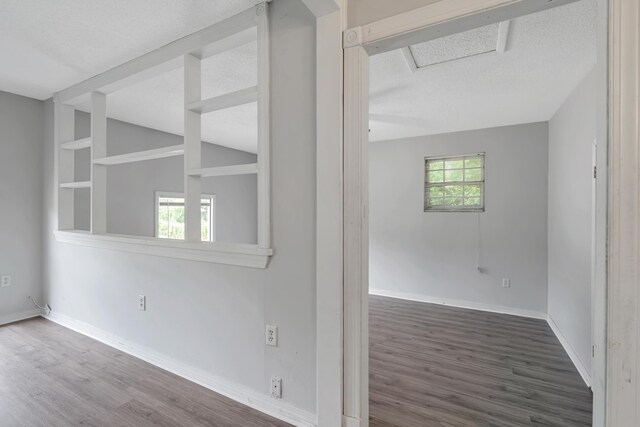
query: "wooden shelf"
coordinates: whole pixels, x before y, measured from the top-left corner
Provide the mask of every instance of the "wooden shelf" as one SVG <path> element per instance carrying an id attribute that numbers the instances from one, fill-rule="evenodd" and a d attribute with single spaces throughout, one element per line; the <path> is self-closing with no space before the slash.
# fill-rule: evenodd
<path id="1" fill-rule="evenodd" d="M 258 170 L 257 162 L 250 164 L 246 164 L 226 166 L 205 168 L 193 170 L 189 172 L 190 177 L 191 176 L 209 177 L 224 176 L 238 175 L 251 174 L 257 174 Z"/>
<path id="2" fill-rule="evenodd" d="M 188 105 L 188 110 L 202 114 L 233 107 L 254 102 L 256 102 L 258 94 L 257 86 L 248 88 L 200 101 L 192 103 Z"/>
<path id="3" fill-rule="evenodd" d="M 91 147 L 92 140 L 90 136 L 86 138 L 80 139 L 63 143 L 60 146 L 61 149 L 72 150 L 77 150 L 85 148 Z"/>
<path id="4" fill-rule="evenodd" d="M 61 183 L 60 186 L 62 188 L 76 189 L 85 188 L 90 188 L 91 186 L 91 181 L 84 181 L 80 182 L 77 182 Z"/>
<path id="5" fill-rule="evenodd" d="M 178 145 L 174 146 L 171 146 L 155 149 L 125 154 L 94 159 L 92 163 L 99 165 L 115 165 L 136 162 L 159 159 L 176 156 L 180 156 L 184 154 L 184 145 Z"/>

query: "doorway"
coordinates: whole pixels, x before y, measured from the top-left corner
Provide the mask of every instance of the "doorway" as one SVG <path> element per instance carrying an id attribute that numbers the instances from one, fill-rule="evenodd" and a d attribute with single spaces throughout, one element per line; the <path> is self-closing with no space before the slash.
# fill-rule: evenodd
<path id="1" fill-rule="evenodd" d="M 357 28 L 346 32 L 345 67 L 345 239 L 345 353 L 345 403 L 344 412 L 348 421 L 368 413 L 368 384 L 369 367 L 368 363 L 368 340 L 369 228 L 369 151 L 368 142 L 369 130 L 367 125 L 369 101 L 369 56 L 458 33 L 488 24 L 494 24 L 571 2 L 554 2 L 543 5 L 539 2 L 523 1 L 505 6 L 483 9 L 480 1 L 472 6 L 445 2 L 433 7 L 432 13 L 422 17 L 427 24 L 417 31 L 403 33 L 397 28 L 391 28 L 389 22 L 372 24 L 367 28 Z M 606 215 L 596 218 L 593 283 L 594 365 L 594 425 L 604 425 L 604 357 L 605 299 L 597 296 L 606 294 L 606 271 L 601 270 L 606 260 Z M 606 29 L 606 24 L 600 25 L 606 18 L 606 4 L 602 1 L 599 6 L 605 17 L 598 22 L 598 59 L 604 59 L 598 69 L 598 103 L 606 104 Z M 596 186 L 597 200 L 596 212 L 606 212 L 606 142 L 597 146 L 598 166 L 602 179 Z M 598 141 L 607 141 L 606 108 L 598 108 Z"/>

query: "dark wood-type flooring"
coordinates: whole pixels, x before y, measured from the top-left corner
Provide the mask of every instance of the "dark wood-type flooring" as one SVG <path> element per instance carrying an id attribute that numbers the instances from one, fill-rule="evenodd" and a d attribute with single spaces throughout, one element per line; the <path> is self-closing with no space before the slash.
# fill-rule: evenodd
<path id="1" fill-rule="evenodd" d="M 30 426 L 110 426 L 144 427 L 149 426 L 236 426 L 240 427 L 259 426 L 289 426 L 284 423 L 193 383 L 101 343 L 41 318 L 36 318 L 0 327 L 0 427 Z"/>
<path id="2" fill-rule="evenodd" d="M 370 296 L 370 413 L 371 427 L 474 426 L 591 426 L 592 396 L 561 345 L 545 321 L 396 299 Z"/>

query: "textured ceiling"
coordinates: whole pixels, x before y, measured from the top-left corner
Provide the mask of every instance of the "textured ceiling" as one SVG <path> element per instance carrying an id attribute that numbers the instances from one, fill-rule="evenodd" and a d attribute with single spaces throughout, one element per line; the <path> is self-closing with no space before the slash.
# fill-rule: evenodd
<path id="1" fill-rule="evenodd" d="M 495 25 L 479 29 L 475 38 L 461 35 L 412 47 L 419 65 L 434 64 L 411 73 L 400 50 L 371 57 L 371 140 L 380 140 L 548 120 L 595 63 L 595 0 L 584 1 L 512 20 L 506 54 L 492 52 L 451 60 L 493 43 Z M 53 93 L 253 6 L 255 0 L 0 0 L 0 54 L 5 60 L 0 68 L 0 90 L 46 100 Z M 182 70 L 176 70 L 108 95 L 108 113 L 110 117 L 177 134 L 182 134 L 183 114 Z M 203 65 L 203 99 L 256 84 L 255 42 L 208 59 Z M 250 104 L 203 116 L 203 140 L 255 153 L 256 105 Z"/>
<path id="2" fill-rule="evenodd" d="M 177 39 L 252 7 L 254 0 L 68 0 L 0 0 L 0 52 L 5 59 L 0 68 L 0 89 L 39 99 L 49 98 L 53 92 L 63 89 Z"/>
<path id="3" fill-rule="evenodd" d="M 55 92 L 93 76 L 184 36 L 234 15 L 253 6 L 254 0 L 0 0 L 0 54 L 3 59 L 0 69 L 0 90 L 6 91 L 38 99 L 47 99 Z M 183 111 L 182 69 L 179 69 L 109 95 L 108 100 L 108 113 L 110 117 L 182 135 Z M 256 45 L 253 43 L 208 59 L 203 64 L 203 98 L 256 85 Z M 238 107 L 232 110 L 203 115 L 203 140 L 244 150 L 255 152 L 256 138 L 256 104 Z M 86 112 L 88 106 L 80 106 Z"/>
<path id="4" fill-rule="evenodd" d="M 549 120 L 578 84 L 594 66 L 596 61 L 596 0 L 585 0 L 516 19 L 511 22 L 506 53 L 491 52 L 440 63 L 411 72 L 400 49 L 371 57 L 370 70 L 370 139 L 374 141 L 493 127 Z M 446 50 L 440 42 L 430 42 L 422 46 L 422 58 L 439 58 Z M 470 40 L 459 36 L 458 41 L 464 45 L 453 50 L 463 53 L 467 48 L 464 44 Z M 479 46 L 480 41 L 473 41 L 470 45 Z"/>

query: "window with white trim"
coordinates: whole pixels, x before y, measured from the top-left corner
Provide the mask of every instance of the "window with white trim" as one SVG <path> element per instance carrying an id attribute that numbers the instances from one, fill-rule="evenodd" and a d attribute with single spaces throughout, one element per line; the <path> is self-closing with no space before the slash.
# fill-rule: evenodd
<path id="1" fill-rule="evenodd" d="M 185 211 L 184 194 L 180 193 L 164 192 L 156 192 L 155 212 L 156 238 L 184 240 L 185 236 Z M 207 195 L 203 194 L 201 197 L 201 241 L 207 242 L 211 242 L 215 241 L 215 211 L 216 207 L 215 200 L 215 195 Z"/>
<path id="2" fill-rule="evenodd" d="M 425 157 L 424 211 L 456 212 L 473 211 L 471 212 L 484 211 L 484 196 L 485 184 L 484 180 L 485 158 L 485 153 L 478 153 L 460 156 L 438 157 Z"/>

